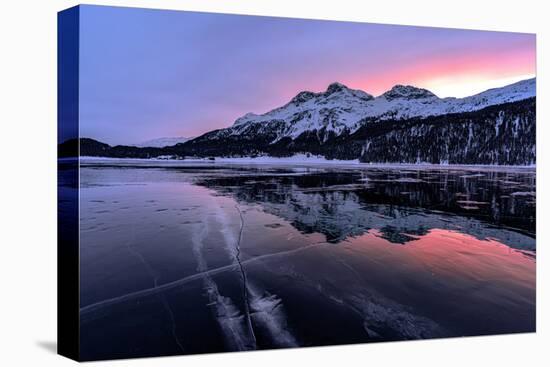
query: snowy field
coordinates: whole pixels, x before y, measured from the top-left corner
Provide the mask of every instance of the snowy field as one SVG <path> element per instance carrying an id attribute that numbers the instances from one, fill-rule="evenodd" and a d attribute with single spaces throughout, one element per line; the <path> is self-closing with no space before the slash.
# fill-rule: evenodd
<path id="1" fill-rule="evenodd" d="M 118 165 L 131 164 L 147 165 L 152 163 L 156 165 L 160 163 L 167 166 L 173 166 L 193 164 L 226 164 L 253 165 L 257 164 L 262 165 L 298 165 L 302 166 L 307 165 L 317 166 L 322 165 L 331 166 L 361 168 L 423 169 L 453 169 L 476 170 L 535 170 L 536 165 L 520 166 L 485 165 L 432 164 L 428 163 L 407 164 L 399 163 L 361 163 L 358 159 L 354 160 L 331 160 L 327 159 L 323 156 L 317 156 L 301 154 L 288 157 L 272 157 L 268 156 L 254 157 L 242 157 L 238 158 L 230 157 L 217 157 L 213 160 L 209 159 L 194 158 L 182 160 L 172 159 L 162 159 L 154 158 L 148 159 L 126 158 L 92 157 L 86 156 L 80 157 L 80 161 L 85 164 L 114 164 Z"/>

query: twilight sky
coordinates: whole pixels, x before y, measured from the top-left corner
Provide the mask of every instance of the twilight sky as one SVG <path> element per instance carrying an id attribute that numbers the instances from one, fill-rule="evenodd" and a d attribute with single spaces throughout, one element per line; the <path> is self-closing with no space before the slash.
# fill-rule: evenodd
<path id="1" fill-rule="evenodd" d="M 286 103 L 302 90 L 323 91 L 332 82 L 337 81 L 355 89 L 361 89 L 376 96 L 398 84 L 409 84 L 429 89 L 440 97 L 465 96 L 534 76 L 536 71 L 535 35 L 527 34 L 325 21 L 93 6 L 81 6 L 80 42 L 80 135 L 112 144 L 132 144 L 155 138 L 177 136 L 196 136 L 213 129 L 230 126 L 234 120 L 248 112 L 262 113 Z"/>

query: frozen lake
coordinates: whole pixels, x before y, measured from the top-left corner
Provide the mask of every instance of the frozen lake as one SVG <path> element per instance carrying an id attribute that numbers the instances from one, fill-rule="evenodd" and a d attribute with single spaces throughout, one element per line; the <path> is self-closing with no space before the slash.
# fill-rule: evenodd
<path id="1" fill-rule="evenodd" d="M 213 163 L 141 163 L 87 160 L 82 165 L 80 175 L 81 352 L 84 359 L 116 358 L 400 340 L 526 332 L 535 331 L 535 170 L 526 168 L 377 167 L 322 165 L 257 165 Z"/>

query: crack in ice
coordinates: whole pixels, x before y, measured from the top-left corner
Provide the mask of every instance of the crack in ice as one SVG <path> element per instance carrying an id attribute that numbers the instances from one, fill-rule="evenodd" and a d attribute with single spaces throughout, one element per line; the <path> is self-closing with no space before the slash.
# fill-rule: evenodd
<path id="1" fill-rule="evenodd" d="M 104 308 L 116 305 L 123 302 L 141 298 L 158 293 L 166 291 L 202 278 L 207 275 L 215 275 L 235 268 L 236 264 L 231 264 L 203 271 L 154 287 L 144 289 L 119 296 L 101 301 L 85 306 L 80 309 L 80 316 L 85 316 Z M 314 243 L 290 250 L 282 251 L 258 256 L 242 261 L 241 264 L 247 264 L 256 262 L 271 258 L 274 258 L 288 255 L 306 250 L 315 247 L 330 245 L 327 241 L 323 241 Z"/>
<path id="2" fill-rule="evenodd" d="M 132 239 L 126 242 L 126 248 L 135 256 L 141 261 L 150 277 L 152 278 L 154 287 L 152 288 L 158 288 L 158 277 L 153 269 L 140 252 L 134 249 L 129 245 L 135 241 L 135 225 L 132 228 Z M 159 294 L 162 303 L 170 318 L 171 322 L 171 332 L 174 339 L 177 345 L 181 352 L 185 352 L 185 350 L 179 339 L 177 335 L 177 328 L 175 320 L 174 314 L 164 294 L 160 293 Z"/>
<path id="3" fill-rule="evenodd" d="M 194 231 L 192 238 L 193 250 L 197 263 L 197 271 L 203 272 L 203 283 L 207 293 L 209 302 L 207 306 L 215 306 L 215 316 L 227 343 L 230 343 L 230 350 L 245 350 L 249 349 L 249 344 L 244 337 L 245 333 L 243 331 L 241 324 L 242 317 L 237 308 L 233 303 L 231 299 L 220 294 L 218 287 L 207 271 L 207 264 L 202 254 L 203 242 L 208 233 L 208 222 L 206 219 L 200 231 Z"/>
<path id="4" fill-rule="evenodd" d="M 237 203 L 235 207 L 239 213 L 240 219 L 240 227 L 238 239 L 236 245 L 236 251 L 235 258 L 239 266 L 242 278 L 243 284 L 243 298 L 247 322 L 250 332 L 254 342 L 254 346 L 257 347 L 257 342 L 250 314 L 250 302 L 248 292 L 247 279 L 245 271 L 242 263 L 240 257 L 241 252 L 240 248 L 244 226 L 244 219 L 241 211 Z"/>

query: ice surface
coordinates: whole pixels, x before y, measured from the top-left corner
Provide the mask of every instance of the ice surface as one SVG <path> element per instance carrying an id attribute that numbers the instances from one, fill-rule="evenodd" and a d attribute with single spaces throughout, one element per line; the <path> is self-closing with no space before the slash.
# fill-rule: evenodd
<path id="1" fill-rule="evenodd" d="M 154 334 L 168 353 L 182 353 L 178 343 L 188 352 L 242 350 L 386 340 L 396 340 L 530 330 L 534 324 L 534 271 L 536 248 L 530 216 L 534 211 L 534 169 L 491 167 L 456 168 L 378 167 L 318 165 L 314 166 L 180 163 L 176 166 L 153 163 L 154 166 L 111 162 L 81 168 L 82 238 L 83 279 L 97 276 L 98 283 L 83 282 L 83 305 L 80 312 L 85 347 L 90 346 L 89 333 L 97 329 L 111 348 L 123 351 L 136 345 L 149 351 L 135 331 Z M 126 338 L 112 338 L 128 329 Z"/>

